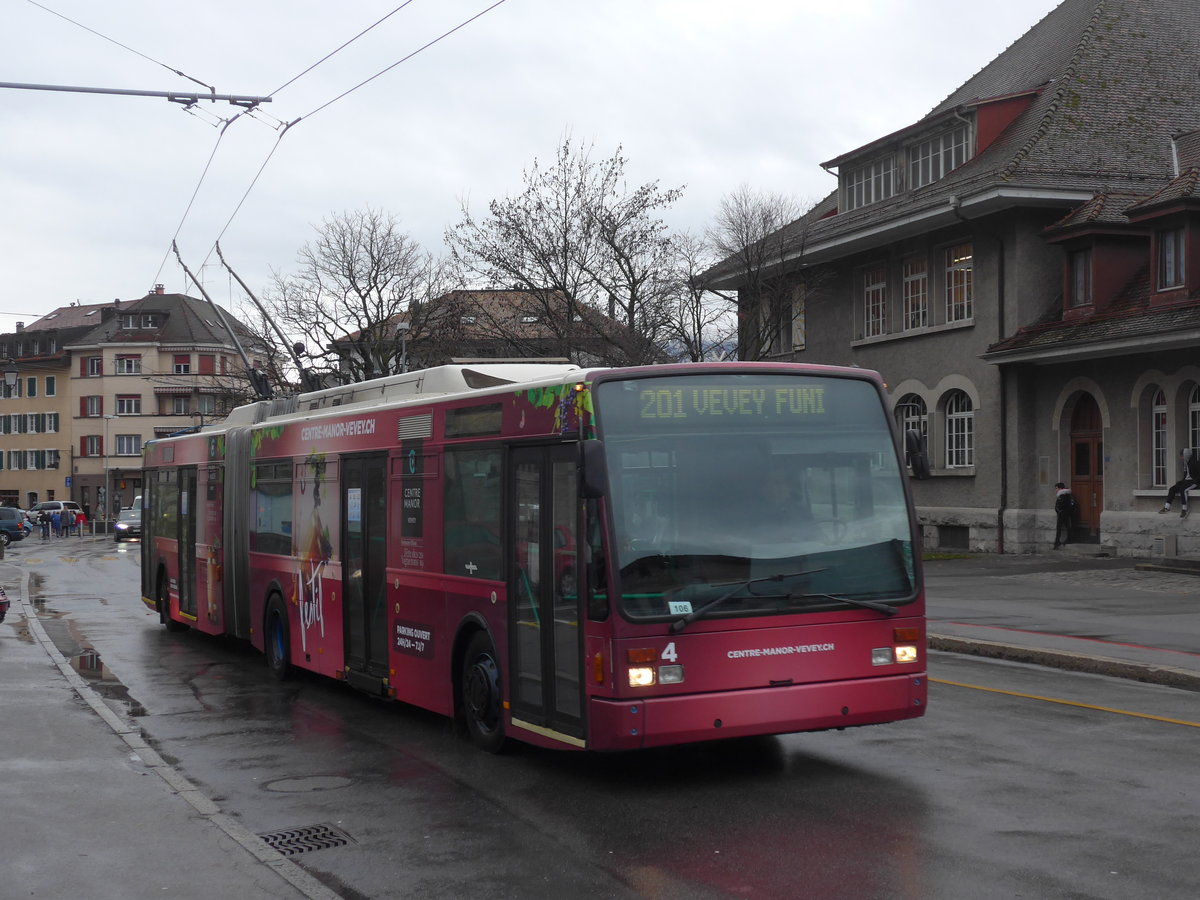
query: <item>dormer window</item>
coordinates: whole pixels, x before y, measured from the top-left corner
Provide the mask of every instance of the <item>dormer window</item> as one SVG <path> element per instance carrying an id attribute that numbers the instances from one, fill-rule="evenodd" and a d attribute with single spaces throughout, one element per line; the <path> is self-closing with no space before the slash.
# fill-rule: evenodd
<path id="1" fill-rule="evenodd" d="M 1070 303 L 1071 307 L 1079 307 L 1092 305 L 1093 301 L 1092 286 L 1092 252 L 1090 248 L 1073 251 L 1070 255 Z"/>
<path id="2" fill-rule="evenodd" d="M 1184 253 L 1184 233 L 1182 228 L 1158 232 L 1158 262 L 1157 266 L 1158 280 L 1158 290 L 1166 290 L 1183 286 L 1185 278 Z"/>
<path id="3" fill-rule="evenodd" d="M 126 330 L 138 330 L 153 329 L 159 327 L 159 318 L 157 314 L 153 313 L 127 313 L 122 316 L 122 328 Z"/>
<path id="4" fill-rule="evenodd" d="M 963 125 L 911 146 L 908 151 L 909 165 L 908 188 L 913 189 L 921 187 L 938 180 L 951 171 L 966 162 L 968 157 L 968 128 Z"/>
<path id="5" fill-rule="evenodd" d="M 965 163 L 973 153 L 971 127 L 955 118 L 954 126 L 932 134 L 925 129 L 920 139 L 908 142 L 897 141 L 886 154 L 877 155 L 868 162 L 843 166 L 840 171 L 840 207 L 844 212 L 888 199 L 906 190 L 911 190 L 931 184 Z"/>
<path id="6" fill-rule="evenodd" d="M 848 210 L 871 204 L 894 196 L 897 189 L 896 167 L 894 153 L 865 165 L 851 170 L 846 174 L 844 181 L 844 208 Z"/>

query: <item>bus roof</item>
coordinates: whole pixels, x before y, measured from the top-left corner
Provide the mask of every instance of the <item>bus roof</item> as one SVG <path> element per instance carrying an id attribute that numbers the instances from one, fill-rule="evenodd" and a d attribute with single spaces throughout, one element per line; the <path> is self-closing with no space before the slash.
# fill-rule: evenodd
<path id="1" fill-rule="evenodd" d="M 421 397 L 428 398 L 465 393 L 512 384 L 558 379 L 570 372 L 583 371 L 575 364 L 504 363 L 500 364 L 448 365 L 378 378 L 368 381 L 337 386 L 278 400 L 258 401 L 235 408 L 217 428 L 224 426 L 251 425 L 279 415 L 346 408 Z"/>

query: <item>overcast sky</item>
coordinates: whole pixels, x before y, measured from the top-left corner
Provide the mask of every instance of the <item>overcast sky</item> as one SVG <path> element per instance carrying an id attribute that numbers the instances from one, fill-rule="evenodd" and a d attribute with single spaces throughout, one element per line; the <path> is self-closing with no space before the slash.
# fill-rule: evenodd
<path id="1" fill-rule="evenodd" d="M 256 120 L 244 115 L 222 132 L 218 126 L 237 111 L 225 103 L 205 103 L 195 115 L 166 99 L 0 89 L 0 332 L 68 303 L 136 299 L 162 281 L 167 290 L 198 294 L 168 252 L 175 232 L 186 261 L 195 272 L 219 235 L 226 257 L 257 292 L 267 287 L 273 269 L 287 272 L 323 217 L 370 206 L 396 215 L 404 231 L 436 254 L 464 204 L 481 214 L 489 200 L 519 192 L 522 173 L 535 159 L 550 160 L 565 136 L 593 145 L 597 159 L 623 148 L 630 182 L 686 187 L 667 219 L 674 228 L 703 232 L 723 196 L 743 184 L 813 202 L 836 184 L 820 163 L 916 121 L 1057 5 L 1058 0 L 1012 0 L 999 4 L 937 0 L 508 0 L 338 101 L 333 99 L 491 6 L 494 0 L 413 0 L 329 60 L 289 85 L 298 74 L 399 6 L 402 0 L 215 0 L 185 5 L 129 0 L 0 0 L 0 81 L 160 91 L 202 89 L 175 69 L 225 94 L 274 96 Z M 215 264 L 203 270 L 206 287 L 217 302 L 236 307 L 241 296 Z M 281 138 L 278 123 L 301 119 Z"/>

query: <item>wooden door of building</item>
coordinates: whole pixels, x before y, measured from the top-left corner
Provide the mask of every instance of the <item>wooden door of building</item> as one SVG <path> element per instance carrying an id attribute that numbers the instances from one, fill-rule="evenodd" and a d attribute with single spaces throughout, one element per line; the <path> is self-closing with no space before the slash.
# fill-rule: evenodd
<path id="1" fill-rule="evenodd" d="M 1071 452 L 1071 470 L 1070 487 L 1077 500 L 1079 508 L 1073 539 L 1083 541 L 1099 541 L 1100 517 L 1103 506 L 1103 431 L 1101 414 L 1095 399 L 1086 393 L 1077 402 L 1072 415 L 1070 436 Z"/>

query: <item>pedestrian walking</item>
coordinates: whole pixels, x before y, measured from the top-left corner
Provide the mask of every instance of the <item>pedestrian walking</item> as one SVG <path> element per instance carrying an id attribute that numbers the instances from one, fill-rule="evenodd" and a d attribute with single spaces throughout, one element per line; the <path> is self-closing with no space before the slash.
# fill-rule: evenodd
<path id="1" fill-rule="evenodd" d="M 1196 448 L 1183 448 L 1180 452 L 1180 457 L 1182 468 L 1182 478 L 1169 488 L 1164 506 L 1159 512 L 1165 514 L 1171 511 L 1174 498 L 1178 494 L 1181 500 L 1181 508 L 1180 517 L 1185 518 L 1189 515 L 1188 491 L 1200 482 L 1200 462 L 1197 458 Z"/>
<path id="2" fill-rule="evenodd" d="M 50 521 L 51 528 L 55 537 L 61 537 L 62 517 L 58 511 L 55 511 L 51 514 Z"/>
<path id="3" fill-rule="evenodd" d="M 50 517 L 44 511 L 38 514 L 38 522 L 40 529 L 41 539 L 45 541 L 49 540 L 51 523 Z"/>
<path id="4" fill-rule="evenodd" d="M 1059 482 L 1054 485 L 1056 492 L 1055 502 L 1056 524 L 1055 538 L 1053 548 L 1058 549 L 1069 542 L 1078 506 L 1076 498 L 1063 482 Z"/>

